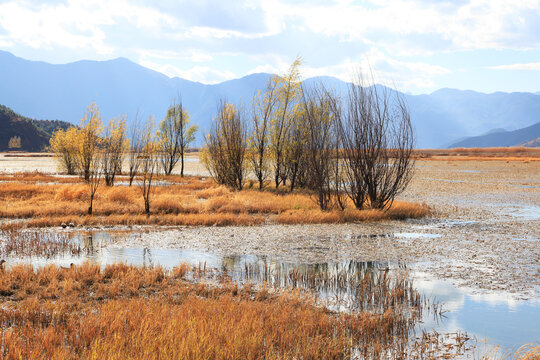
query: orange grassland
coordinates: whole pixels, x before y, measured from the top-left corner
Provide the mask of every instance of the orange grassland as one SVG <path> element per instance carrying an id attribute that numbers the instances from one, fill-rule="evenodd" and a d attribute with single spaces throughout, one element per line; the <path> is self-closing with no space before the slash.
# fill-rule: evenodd
<path id="1" fill-rule="evenodd" d="M 112 187 L 100 186 L 94 200 L 94 216 L 86 216 L 89 203 L 89 187 L 77 177 L 61 177 L 36 173 L 22 173 L 10 175 L 6 174 L 0 175 L 0 218 L 11 220 L 25 219 L 23 222 L 4 221 L 3 227 L 15 227 L 24 225 L 30 227 L 45 227 L 73 223 L 79 225 L 212 225 L 222 226 L 229 225 L 252 225 L 270 222 L 286 224 L 325 223 L 337 223 L 391 219 L 419 218 L 428 215 L 430 211 L 427 205 L 396 201 L 388 211 L 372 209 L 357 210 L 351 204 L 343 211 L 320 211 L 309 192 L 301 190 L 290 193 L 285 190 L 276 191 L 270 187 L 264 191 L 249 189 L 234 192 L 223 186 L 216 185 L 211 179 L 198 177 L 183 177 L 175 176 L 161 177 L 156 180 L 151 197 L 151 216 L 145 216 L 141 191 L 139 187 L 118 185 Z M 126 181 L 121 178 L 117 181 Z"/>
<path id="2" fill-rule="evenodd" d="M 279 293 L 263 287 L 256 289 L 248 284 L 241 288 L 225 279 L 215 286 L 189 280 L 193 278 L 201 280 L 202 270 L 182 264 L 170 271 L 159 268 L 134 267 L 122 264 L 112 265 L 102 269 L 97 265 L 87 263 L 70 268 L 60 268 L 52 265 L 36 270 L 26 264 L 3 270 L 0 276 L 0 298 L 3 304 L 0 313 L 2 347 L 0 353 L 2 359 L 219 359 L 349 359 L 353 351 L 361 352 L 368 358 L 378 358 L 386 351 L 399 352 L 406 351 L 407 333 L 416 313 L 409 315 L 395 304 L 402 301 L 405 293 L 399 285 L 391 289 L 384 312 L 334 313 L 323 307 L 316 306 L 312 299 L 295 291 Z"/>

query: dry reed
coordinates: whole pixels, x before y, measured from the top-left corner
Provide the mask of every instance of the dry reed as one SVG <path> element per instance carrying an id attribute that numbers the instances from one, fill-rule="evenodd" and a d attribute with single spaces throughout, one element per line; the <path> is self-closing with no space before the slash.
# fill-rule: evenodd
<path id="1" fill-rule="evenodd" d="M 269 291 L 264 287 L 258 290 L 251 286 L 240 287 L 236 284 L 226 281 L 214 286 L 191 281 L 202 270 L 182 265 L 169 272 L 161 268 L 142 268 L 118 264 L 101 269 L 97 265 L 87 263 L 66 269 L 50 266 L 35 270 L 29 266 L 19 265 L 9 269 L 3 269 L 0 275 L 0 295 L 3 305 L 0 309 L 0 319 L 2 346 L 0 353 L 2 359 L 80 358 L 203 359 L 279 359 L 290 358 L 313 359 L 343 359 L 362 354 L 363 358 L 377 359 L 392 353 L 392 358 L 401 358 L 407 355 L 408 333 L 417 316 L 391 303 L 384 305 L 380 311 L 361 311 L 357 313 L 334 313 L 315 305 L 310 298 L 295 291 L 278 293 Z M 402 294 L 407 283 L 398 281 L 380 283 L 389 294 Z"/>
<path id="2" fill-rule="evenodd" d="M 125 186 L 101 187 L 95 196 L 94 216 L 86 216 L 89 199 L 88 187 L 78 179 L 54 177 L 37 173 L 19 174 L 10 181 L 0 183 L 0 218 L 9 219 L 25 219 L 25 225 L 31 227 L 59 226 L 63 223 L 72 223 L 80 225 L 254 225 L 270 221 L 287 224 L 298 223 L 337 223 L 359 221 L 375 221 L 385 219 L 399 219 L 423 217 L 429 214 L 428 206 L 396 201 L 388 211 L 370 210 L 357 211 L 350 203 L 344 212 L 324 212 L 319 209 L 308 192 L 302 191 L 282 194 L 269 189 L 268 191 L 246 190 L 233 192 L 226 188 L 215 184 L 211 180 L 195 177 L 179 177 L 173 176 L 158 179 L 168 185 L 155 187 L 151 199 L 151 216 L 145 216 L 143 200 L 138 188 Z M 6 223 L 1 226 L 6 230 L 21 224 Z M 53 180 L 64 179 L 62 184 Z"/>

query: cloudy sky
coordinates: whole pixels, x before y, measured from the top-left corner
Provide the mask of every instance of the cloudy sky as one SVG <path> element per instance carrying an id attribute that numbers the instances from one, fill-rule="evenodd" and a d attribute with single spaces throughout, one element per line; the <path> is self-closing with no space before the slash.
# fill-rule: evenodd
<path id="1" fill-rule="evenodd" d="M 503 91 L 540 91 L 540 0 L 407 0 L 403 1 L 377 0 L 370 1 L 324 0 L 287 1 L 283 0 L 231 0 L 227 1 L 187 0 L 68 0 L 64 1 L 0 0 L 0 49 L 27 59 L 63 63 L 84 59 L 102 60 L 123 57 L 163 73 L 205 83 L 215 83 L 257 72 L 281 73 L 299 54 L 304 59 L 303 76 L 330 75 L 346 80 L 356 68 L 372 68 L 380 82 L 395 84 L 400 90 L 415 94 L 428 93 L 442 87 L 469 89 L 486 92 Z"/>

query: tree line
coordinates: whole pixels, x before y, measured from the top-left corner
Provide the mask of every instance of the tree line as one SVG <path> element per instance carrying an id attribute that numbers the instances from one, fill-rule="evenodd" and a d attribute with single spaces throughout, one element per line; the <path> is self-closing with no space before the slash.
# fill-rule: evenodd
<path id="1" fill-rule="evenodd" d="M 216 182 L 240 190 L 244 187 L 250 172 L 257 180 L 259 189 L 263 189 L 271 178 L 274 188 L 287 186 L 290 192 L 299 187 L 310 190 L 321 210 L 344 209 L 348 198 L 358 210 L 368 207 L 383 209 L 390 207 L 396 196 L 406 188 L 412 176 L 413 163 L 414 133 L 407 104 L 397 91 L 378 86 L 368 86 L 366 79 L 359 74 L 349 86 L 347 96 L 343 99 L 322 84 L 316 84 L 308 88 L 302 84 L 300 76 L 301 59 L 297 59 L 286 74 L 272 77 L 267 84 L 264 92 L 260 92 L 254 97 L 249 110 L 222 100 L 202 151 L 202 160 Z"/>
<path id="2" fill-rule="evenodd" d="M 180 175 L 184 177 L 184 157 L 188 147 L 195 140 L 195 134 L 198 129 L 197 125 L 189 125 L 189 115 L 180 101 L 168 107 L 166 117 L 156 126 L 153 116 L 143 121 L 137 116 L 128 132 L 126 117 L 113 118 L 104 126 L 97 104 L 93 103 L 89 106 L 79 126 L 57 131 L 52 135 L 49 148 L 56 156 L 63 171 L 70 175 L 79 175 L 89 186 L 90 202 L 87 214 L 92 215 L 94 197 L 103 180 L 106 186 L 113 186 L 117 175 L 123 174 L 123 166 L 127 167 L 126 173 L 131 187 L 137 178 L 137 185 L 140 187 L 145 206 L 145 213 L 150 214 L 150 197 L 153 178 L 160 171 L 169 176 L 177 164 L 181 163 Z"/>
<path id="3" fill-rule="evenodd" d="M 345 99 L 321 83 L 307 87 L 302 83 L 300 72 L 301 60 L 297 59 L 284 75 L 270 77 L 264 90 L 257 93 L 247 108 L 221 100 L 201 152 L 201 160 L 216 182 L 241 191 L 249 180 L 252 187 L 255 179 L 260 190 L 269 186 L 291 192 L 298 188 L 308 189 L 321 210 L 344 209 L 348 200 L 358 209 L 371 208 L 385 209 L 390 207 L 395 197 L 405 189 L 412 176 L 413 162 L 414 134 L 407 105 L 399 93 L 384 87 L 367 86 L 367 80 L 359 74 L 350 85 Z M 116 175 L 122 173 L 124 165 L 131 186 L 136 178 L 144 200 L 146 214 L 150 214 L 150 199 L 152 182 L 158 171 L 169 176 L 180 162 L 180 175 L 184 177 L 184 158 L 187 148 L 194 140 L 198 126 L 189 124 L 189 114 L 180 100 L 168 108 L 165 118 L 156 126 L 153 116 L 142 122 L 137 115 L 128 132 L 125 116 L 111 120 L 104 126 L 96 104 L 90 104 L 79 126 L 55 132 L 50 140 L 50 148 L 57 156 L 63 169 L 69 175 L 79 174 L 89 186 L 90 202 L 88 213 L 92 214 L 93 200 L 102 180 L 109 186 L 114 186 Z"/>

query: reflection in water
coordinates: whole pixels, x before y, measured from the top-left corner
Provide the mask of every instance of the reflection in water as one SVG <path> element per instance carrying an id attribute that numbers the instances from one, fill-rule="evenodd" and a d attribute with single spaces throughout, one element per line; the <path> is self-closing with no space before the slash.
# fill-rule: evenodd
<path id="1" fill-rule="evenodd" d="M 106 248 L 111 236 L 105 232 L 94 232 L 78 236 L 75 240 L 82 250 L 76 256 L 70 253 L 54 256 L 20 256 L 13 254 L 5 258 L 9 266 L 19 263 L 29 263 L 38 267 L 53 263 L 67 268 L 70 263 L 79 264 L 87 260 L 93 261 L 103 266 L 119 262 L 142 266 L 161 266 L 171 269 L 181 263 L 208 268 L 220 269 L 220 274 L 226 274 L 239 283 L 267 281 L 271 286 L 305 288 L 315 290 L 317 298 L 337 310 L 353 311 L 364 308 L 376 310 L 389 295 L 380 292 L 375 300 L 366 295 L 383 289 L 382 283 L 399 279 L 400 274 L 407 272 L 413 277 L 415 287 L 422 296 L 418 300 L 410 282 L 409 298 L 405 299 L 405 303 L 412 305 L 418 302 L 428 306 L 430 311 L 425 311 L 422 318 L 423 324 L 415 330 L 434 329 L 441 332 L 465 331 L 479 339 L 488 339 L 491 344 L 500 344 L 507 350 L 514 350 L 517 346 L 540 339 L 540 328 L 538 321 L 540 302 L 527 301 L 515 302 L 502 295 L 494 299 L 492 295 L 481 296 L 472 294 L 461 288 L 457 288 L 447 281 L 436 280 L 428 274 L 417 272 L 401 263 L 391 262 L 365 262 L 347 261 L 335 263 L 308 264 L 283 262 L 267 256 L 241 255 L 221 256 L 203 251 L 143 248 Z M 443 303 L 444 318 L 433 316 L 439 309 L 427 298 Z M 371 289 L 362 289 L 362 284 L 367 284 L 370 279 Z"/>

